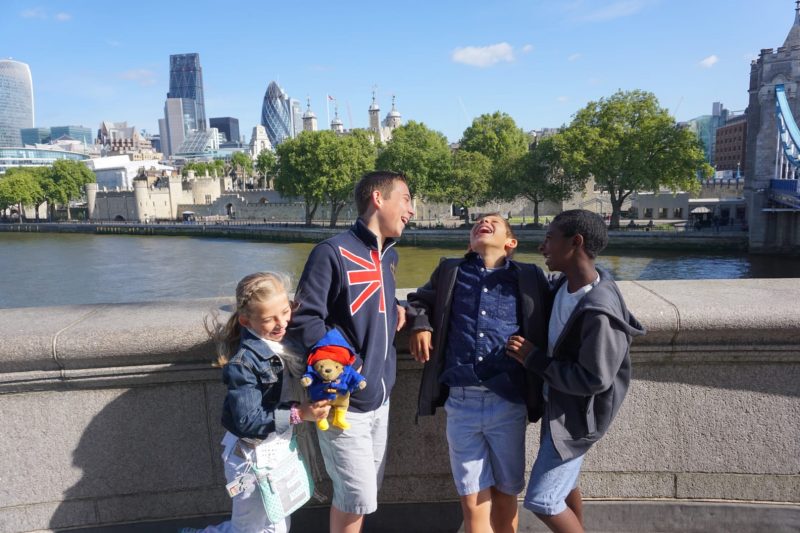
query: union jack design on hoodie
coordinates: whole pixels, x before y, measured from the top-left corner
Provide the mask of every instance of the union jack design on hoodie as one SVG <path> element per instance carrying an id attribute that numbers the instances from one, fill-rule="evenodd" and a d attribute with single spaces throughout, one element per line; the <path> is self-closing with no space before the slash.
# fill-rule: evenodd
<path id="1" fill-rule="evenodd" d="M 316 245 L 310 254 L 297 288 L 294 300 L 297 306 L 287 333 L 287 340 L 306 353 L 332 329 L 337 329 L 353 347 L 358 357 L 354 365 L 366 379 L 368 387 L 351 393 L 350 410 L 364 412 L 375 410 L 386 402 L 395 382 L 396 372 L 395 332 L 398 318 L 394 273 L 398 259 L 394 239 L 385 239 L 380 253 L 376 237 L 359 218 L 350 229 Z"/>

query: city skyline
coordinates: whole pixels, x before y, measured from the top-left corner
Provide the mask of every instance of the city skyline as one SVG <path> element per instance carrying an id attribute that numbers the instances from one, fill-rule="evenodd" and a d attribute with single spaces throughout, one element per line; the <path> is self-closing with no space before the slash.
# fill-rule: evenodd
<path id="1" fill-rule="evenodd" d="M 366 127 L 372 90 L 376 88 L 382 116 L 390 109 L 393 94 L 404 119 L 423 122 L 455 142 L 475 116 L 499 110 L 510 114 L 524 130 L 561 126 L 589 101 L 613 94 L 617 89 L 652 91 L 679 121 L 711 113 L 712 102 L 719 101 L 732 111 L 746 108 L 750 63 L 762 48 L 781 46 L 794 18 L 794 1 L 780 0 L 689 3 L 685 1 L 635 0 L 548 2 L 505 1 L 488 5 L 472 2 L 410 3 L 388 6 L 358 2 L 340 6 L 316 5 L 297 9 L 285 4 L 265 6 L 249 1 L 227 14 L 230 24 L 220 33 L 219 13 L 182 2 L 167 4 L 146 1 L 135 6 L 120 5 L 113 14 L 88 5 L 68 5 L 50 0 L 35 3 L 10 0 L 0 27 L 0 54 L 31 65 L 37 128 L 79 123 L 95 130 L 101 121 L 123 121 L 156 134 L 169 86 L 169 55 L 198 52 L 202 64 L 207 116 L 237 117 L 246 132 L 259 123 L 263 95 L 270 81 L 277 81 L 288 95 L 304 103 L 309 96 L 322 128 L 328 128 L 334 109 L 326 110 L 327 94 L 336 98 L 345 128 Z"/>

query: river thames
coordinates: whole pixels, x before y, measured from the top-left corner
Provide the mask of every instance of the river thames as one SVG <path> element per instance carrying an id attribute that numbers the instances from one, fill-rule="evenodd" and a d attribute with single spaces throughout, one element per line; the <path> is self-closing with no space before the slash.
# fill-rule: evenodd
<path id="1" fill-rule="evenodd" d="M 81 304 L 134 302 L 232 296 L 237 281 L 246 274 L 260 270 L 282 271 L 298 279 L 312 245 L 307 243 L 290 244 L 203 238 L 149 236 L 0 233 L 3 273 L 0 279 L 0 308 L 54 306 Z M 600 256 L 599 264 L 610 270 L 618 280 L 779 278 L 800 276 L 800 258 L 730 254 L 704 254 L 695 252 L 637 251 L 611 251 Z M 397 287 L 414 288 L 425 283 L 441 257 L 459 255 L 463 250 L 442 248 L 399 246 L 400 261 L 397 272 Z M 520 252 L 514 258 L 544 266 L 541 256 L 534 252 Z"/>

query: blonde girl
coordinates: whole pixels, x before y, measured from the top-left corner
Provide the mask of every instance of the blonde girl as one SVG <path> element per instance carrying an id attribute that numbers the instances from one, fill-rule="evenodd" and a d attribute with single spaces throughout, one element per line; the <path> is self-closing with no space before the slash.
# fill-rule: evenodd
<path id="1" fill-rule="evenodd" d="M 224 325 L 215 318 L 206 327 L 215 342 L 217 350 L 217 364 L 222 367 L 223 380 L 228 390 L 223 405 L 222 424 L 227 431 L 222 443 L 227 485 L 241 478 L 242 467 L 247 457 L 259 457 L 259 447 L 281 438 L 291 438 L 292 427 L 304 421 L 316 421 L 327 417 L 330 408 L 326 402 L 308 403 L 299 387 L 299 378 L 305 370 L 305 358 L 289 353 L 281 344 L 292 313 L 292 306 L 287 293 L 288 282 L 284 276 L 269 272 L 259 272 L 247 276 L 238 283 L 236 290 L 236 309 Z M 252 484 L 233 497 L 232 516 L 229 522 L 206 528 L 202 532 L 250 532 L 283 533 L 289 531 L 290 521 L 289 515 L 277 523 L 269 521 L 256 487 Z M 199 530 L 184 528 L 184 532 Z"/>

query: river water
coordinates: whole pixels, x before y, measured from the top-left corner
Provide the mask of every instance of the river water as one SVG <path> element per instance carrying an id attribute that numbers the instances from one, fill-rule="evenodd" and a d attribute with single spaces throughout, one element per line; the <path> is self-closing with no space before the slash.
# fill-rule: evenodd
<path id="1" fill-rule="evenodd" d="M 260 270 L 283 271 L 298 279 L 312 245 L 305 243 L 290 244 L 203 238 L 148 236 L 0 233 L 0 251 L 2 255 L 2 276 L 0 280 L 0 308 L 50 306 L 97 303 L 114 303 L 232 296 L 237 281 L 246 274 Z M 779 278 L 784 277 L 800 277 L 800 258 L 656 251 L 617 252 L 602 255 L 598 263 L 610 270 L 618 280 Z M 397 287 L 414 288 L 425 283 L 442 256 L 459 256 L 464 250 L 441 248 L 400 246 Z M 524 252 L 516 254 L 516 259 L 545 266 L 539 253 Z"/>

